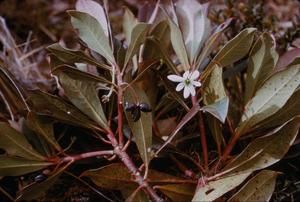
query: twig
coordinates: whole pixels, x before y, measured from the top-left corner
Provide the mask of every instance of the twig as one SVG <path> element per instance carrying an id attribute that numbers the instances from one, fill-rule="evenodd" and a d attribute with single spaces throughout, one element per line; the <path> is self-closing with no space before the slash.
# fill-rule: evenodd
<path id="1" fill-rule="evenodd" d="M 68 162 L 73 161 L 73 162 L 84 159 L 89 158 L 96 157 L 96 156 L 113 155 L 114 153 L 114 151 L 112 150 L 106 150 L 102 151 L 97 151 L 84 153 L 72 156 L 68 156 L 61 159 L 61 162 Z"/>

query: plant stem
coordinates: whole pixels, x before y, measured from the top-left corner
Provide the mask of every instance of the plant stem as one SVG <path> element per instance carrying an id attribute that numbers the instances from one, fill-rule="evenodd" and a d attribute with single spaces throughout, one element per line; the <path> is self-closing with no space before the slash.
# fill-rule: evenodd
<path id="1" fill-rule="evenodd" d="M 203 155 L 204 163 L 204 167 L 207 172 L 208 168 L 208 155 L 207 142 L 205 128 L 204 123 L 203 116 L 202 112 L 199 112 L 199 125 L 201 134 L 200 139 L 201 137 L 201 142 Z"/>
<path id="2" fill-rule="evenodd" d="M 204 167 L 207 172 L 208 169 L 208 151 L 207 146 L 206 133 L 204 124 L 203 115 L 201 111 L 199 111 L 199 123 L 200 135 L 202 150 L 204 162 Z M 198 104 L 196 96 L 193 96 L 192 99 L 193 106 L 197 105 Z"/>
<path id="3" fill-rule="evenodd" d="M 74 161 L 72 162 L 88 158 L 96 157 L 96 156 L 113 155 L 114 153 L 114 151 L 112 150 L 105 150 L 103 151 L 97 151 L 84 153 L 72 156 L 68 156 L 63 158 L 62 161 L 63 162 L 69 162 Z"/>
<path id="4" fill-rule="evenodd" d="M 233 148 L 237 142 L 240 136 L 240 133 L 236 133 L 232 138 L 226 147 L 223 154 L 221 158 L 221 161 L 225 161 L 228 157 Z"/>
<path id="5" fill-rule="evenodd" d="M 114 149 L 114 154 L 117 155 L 127 168 L 134 177 L 137 184 L 143 188 L 152 200 L 158 202 L 162 202 L 163 200 L 154 190 L 142 176 L 141 173 L 134 164 L 129 156 L 126 151 L 122 148 L 124 144 L 123 125 L 123 104 L 122 106 L 123 98 L 123 91 L 124 89 L 122 87 L 123 83 L 122 78 L 122 71 L 121 73 L 120 68 L 116 63 L 115 66 L 117 80 L 118 92 L 117 94 L 118 98 L 117 102 L 118 106 L 118 135 L 119 139 L 118 142 L 110 128 L 107 131 L 107 136 L 111 143 Z M 123 67 L 123 72 L 125 69 L 125 67 Z"/>
<path id="6" fill-rule="evenodd" d="M 117 83 L 119 87 L 118 90 L 117 100 L 118 112 L 118 130 L 119 144 L 122 148 L 124 144 L 123 126 L 123 107 L 122 103 L 123 99 L 123 90 L 121 86 L 122 86 L 122 79 L 119 67 L 117 66 L 116 70 L 117 74 Z"/>
<path id="7" fill-rule="evenodd" d="M 157 194 L 154 190 L 142 176 L 140 172 L 134 164 L 128 154 L 120 148 L 117 141 L 112 132 L 113 131 L 108 131 L 108 137 L 110 140 L 114 149 L 114 154 L 116 154 L 128 169 L 135 179 L 136 184 L 137 183 L 144 188 L 144 189 L 154 201 L 159 202 L 163 201 L 163 199 L 157 195 Z"/>

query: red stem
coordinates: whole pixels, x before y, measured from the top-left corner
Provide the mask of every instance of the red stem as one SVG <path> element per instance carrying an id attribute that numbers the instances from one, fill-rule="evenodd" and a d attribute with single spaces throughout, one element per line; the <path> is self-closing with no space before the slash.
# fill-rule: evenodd
<path id="1" fill-rule="evenodd" d="M 204 123 L 202 112 L 200 110 L 199 115 L 199 123 L 200 135 L 202 150 L 204 162 L 204 167 L 207 172 L 208 169 L 208 153 L 207 144 L 206 133 Z M 192 99 L 193 106 L 197 104 L 198 104 L 196 99 L 198 98 L 195 96 L 193 96 Z"/>
<path id="2" fill-rule="evenodd" d="M 122 103 L 123 99 L 123 90 L 121 86 L 122 84 L 122 79 L 120 71 L 118 67 L 116 68 L 117 76 L 117 80 L 119 88 L 118 91 L 118 104 L 117 102 L 118 108 L 118 130 L 119 144 L 122 148 L 124 144 L 123 126 L 123 107 Z"/>
<path id="3" fill-rule="evenodd" d="M 107 135 L 111 142 L 113 147 L 114 147 L 114 154 L 116 154 L 125 165 L 133 176 L 134 176 L 135 180 L 135 182 L 139 184 L 141 186 L 143 186 L 144 190 L 148 193 L 153 200 L 154 201 L 160 202 L 164 200 L 157 195 L 157 194 L 144 178 L 142 176 L 140 172 L 137 168 L 133 163 L 131 159 L 126 152 L 122 150 L 119 146 L 117 141 L 115 138 L 113 133 L 109 130 Z"/>
<path id="4" fill-rule="evenodd" d="M 232 138 L 226 147 L 224 151 L 223 155 L 221 159 L 221 161 L 225 161 L 228 157 L 233 148 L 237 142 L 240 136 L 240 133 L 236 133 Z"/>
<path id="5" fill-rule="evenodd" d="M 201 134 L 200 135 L 202 148 L 204 163 L 204 167 L 207 172 L 208 169 L 208 151 L 207 144 L 206 133 L 204 123 L 203 116 L 202 112 L 199 112 L 199 125 Z"/>
<path id="6" fill-rule="evenodd" d="M 109 155 L 113 155 L 114 153 L 114 151 L 112 150 L 108 150 L 104 151 L 97 151 L 84 153 L 72 156 L 68 156 L 63 158 L 62 161 L 65 162 L 76 161 L 84 159 L 98 156 Z"/>

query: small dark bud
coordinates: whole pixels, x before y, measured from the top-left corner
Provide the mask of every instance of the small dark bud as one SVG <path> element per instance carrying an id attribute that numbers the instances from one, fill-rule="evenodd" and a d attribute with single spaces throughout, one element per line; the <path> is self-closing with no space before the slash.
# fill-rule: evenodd
<path id="1" fill-rule="evenodd" d="M 144 103 L 140 103 L 139 106 L 140 110 L 143 112 L 151 112 L 152 110 L 150 106 L 148 104 Z"/>
<path id="2" fill-rule="evenodd" d="M 34 180 L 37 184 L 38 183 L 45 181 L 47 178 L 47 176 L 43 174 L 38 174 L 40 175 L 35 176 Z"/>
<path id="3" fill-rule="evenodd" d="M 137 107 L 136 104 L 126 102 L 125 105 L 125 110 L 127 111 L 131 111 L 135 108 Z"/>
<path id="4" fill-rule="evenodd" d="M 140 119 L 141 115 L 140 109 L 138 107 L 134 108 L 131 112 L 132 118 L 134 122 L 138 121 Z"/>

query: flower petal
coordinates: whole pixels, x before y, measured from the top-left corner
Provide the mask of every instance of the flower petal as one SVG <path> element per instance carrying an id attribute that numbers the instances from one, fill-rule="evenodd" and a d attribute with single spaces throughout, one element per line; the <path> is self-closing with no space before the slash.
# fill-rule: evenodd
<path id="1" fill-rule="evenodd" d="M 184 78 L 177 75 L 168 75 L 167 78 L 172 81 L 175 82 L 181 82 L 185 80 Z"/>
<path id="2" fill-rule="evenodd" d="M 187 87 L 189 91 L 192 96 L 195 96 L 196 92 L 195 91 L 195 87 L 192 85 L 191 85 L 187 86 Z"/>
<path id="3" fill-rule="evenodd" d="M 193 86 L 200 87 L 201 85 L 201 83 L 197 81 L 193 81 L 191 82 Z"/>
<path id="4" fill-rule="evenodd" d="M 185 86 L 183 82 L 181 83 L 179 83 L 176 88 L 176 91 L 181 91 Z"/>
<path id="5" fill-rule="evenodd" d="M 194 80 L 197 79 L 200 75 L 199 71 L 197 70 L 195 70 L 192 74 L 191 72 L 190 79 L 190 80 Z"/>
<path id="6" fill-rule="evenodd" d="M 188 87 L 186 86 L 185 85 L 184 92 L 184 98 L 188 98 L 190 94 L 190 91 Z"/>
<path id="7" fill-rule="evenodd" d="M 190 73 L 191 72 L 187 71 L 183 74 L 183 78 L 186 79 L 188 79 L 190 75 Z"/>

